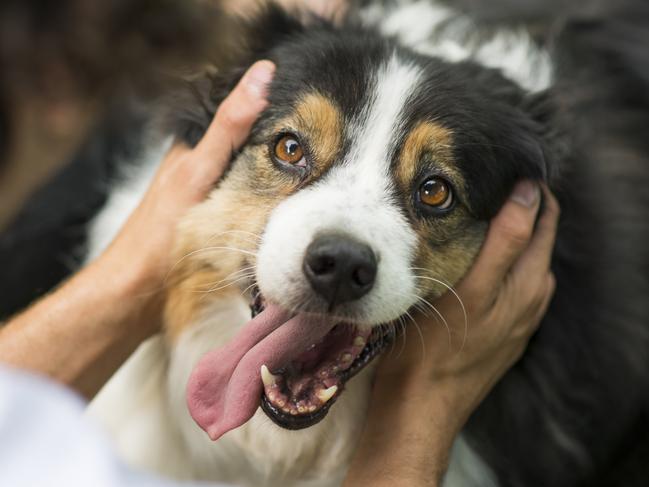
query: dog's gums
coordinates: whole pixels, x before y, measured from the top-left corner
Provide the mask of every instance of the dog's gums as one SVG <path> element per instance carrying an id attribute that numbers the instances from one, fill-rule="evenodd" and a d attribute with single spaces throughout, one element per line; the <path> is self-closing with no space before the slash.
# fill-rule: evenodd
<path id="1" fill-rule="evenodd" d="M 319 341 L 310 345 L 305 351 L 280 370 L 271 372 L 266 365 L 262 365 L 260 373 L 264 388 L 261 400 L 261 408 L 271 420 L 281 427 L 292 430 L 307 428 L 322 420 L 344 389 L 345 383 L 360 371 L 382 352 L 389 341 L 389 333 L 381 327 L 361 329 L 346 323 L 340 323 Z M 265 309 L 264 299 L 259 291 L 254 290 L 251 308 L 253 318 Z"/>

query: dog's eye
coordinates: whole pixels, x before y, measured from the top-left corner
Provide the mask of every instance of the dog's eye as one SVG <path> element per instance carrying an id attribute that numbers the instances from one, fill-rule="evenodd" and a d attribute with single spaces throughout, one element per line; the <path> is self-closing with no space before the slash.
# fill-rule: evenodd
<path id="1" fill-rule="evenodd" d="M 276 145 L 274 150 L 276 158 L 283 163 L 291 165 L 295 165 L 302 166 L 304 162 L 304 151 L 296 136 L 288 134 L 280 138 Z"/>
<path id="2" fill-rule="evenodd" d="M 442 210 L 450 208 L 453 202 L 453 192 L 448 182 L 441 178 L 437 177 L 431 177 L 423 182 L 419 189 L 419 199 L 423 204 L 436 209 Z"/>

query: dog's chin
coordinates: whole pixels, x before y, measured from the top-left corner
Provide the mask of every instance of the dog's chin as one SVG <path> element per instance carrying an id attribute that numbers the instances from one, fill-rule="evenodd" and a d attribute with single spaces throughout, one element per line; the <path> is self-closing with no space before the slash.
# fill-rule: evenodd
<path id="1" fill-rule="evenodd" d="M 261 407 L 265 414 L 276 424 L 284 429 L 295 430 L 307 428 L 314 425 L 326 417 L 330 409 L 343 392 L 347 382 L 375 359 L 392 340 L 395 328 L 389 324 L 359 326 L 349 322 L 341 321 L 333 327 L 331 331 L 317 343 L 313 344 L 298 357 L 280 370 L 266 373 L 263 378 L 264 388 L 261 399 Z M 261 313 L 265 308 L 265 299 L 256 287 L 252 293 L 251 307 L 252 318 Z"/>

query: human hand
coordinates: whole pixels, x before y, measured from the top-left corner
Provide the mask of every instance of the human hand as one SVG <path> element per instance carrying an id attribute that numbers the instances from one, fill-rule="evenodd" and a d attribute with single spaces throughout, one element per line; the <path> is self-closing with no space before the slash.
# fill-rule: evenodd
<path id="1" fill-rule="evenodd" d="M 280 3 L 287 8 L 305 7 L 312 12 L 321 17 L 338 21 L 341 20 L 348 7 L 349 1 L 347 0 L 280 0 Z"/>
<path id="2" fill-rule="evenodd" d="M 536 195 L 531 206 L 527 206 L 512 198 L 492 221 L 486 240 L 475 264 L 454 292 L 448 292 L 433 304 L 446 320 L 449 329 L 434 315 L 418 319 L 424 342 L 411 329 L 403 353 L 386 356 L 378 373 L 389 377 L 405 374 L 412 380 L 427 378 L 433 381 L 474 374 L 491 379 L 484 384 L 487 390 L 522 354 L 530 337 L 536 329 L 546 311 L 555 288 L 555 280 L 549 268 L 559 214 L 559 207 L 553 195 L 544 187 L 545 207 L 535 231 L 534 225 L 541 198 Z M 532 195 L 541 193 L 528 182 L 522 182 L 518 187 Z"/>
<path id="3" fill-rule="evenodd" d="M 333 20 L 337 22 L 341 21 L 347 9 L 350 0 L 275 0 L 275 2 L 282 6 L 289 12 L 297 11 L 300 12 L 308 11 L 321 17 Z M 260 3 L 258 0 L 227 0 L 224 4 L 227 10 L 236 14 L 245 15 L 259 7 Z"/>
<path id="4" fill-rule="evenodd" d="M 415 317 L 422 336 L 411 326 L 401 349 L 400 344 L 383 358 L 377 373 L 368 422 L 347 481 L 349 485 L 400 485 L 436 485 L 446 466 L 447 456 L 453 441 L 473 411 L 504 373 L 519 359 L 546 311 L 555 288 L 555 280 L 549 268 L 560 209 L 551 193 L 544 187 L 545 207 L 535 229 L 534 225 L 540 202 L 540 190 L 531 181 L 517 184 L 516 191 L 491 223 L 486 240 L 475 264 L 455 290 L 442 297 L 433 304 L 446 321 L 448 328 L 439 320 L 429 317 Z"/>
<path id="5" fill-rule="evenodd" d="M 132 288 L 137 289 L 140 295 L 160 296 L 170 265 L 171 254 L 178 222 L 187 211 L 204 200 L 229 163 L 233 152 L 245 142 L 253 124 L 267 104 L 267 88 L 274 74 L 275 66 L 269 61 L 259 61 L 250 68 L 232 92 L 220 106 L 203 139 L 193 149 L 181 143 L 176 143 L 167 154 L 142 201 L 130 217 L 116 238 L 95 265 L 108 269 L 121 269 Z M 157 331 L 159 320 L 149 318 L 152 328 L 151 333 Z"/>

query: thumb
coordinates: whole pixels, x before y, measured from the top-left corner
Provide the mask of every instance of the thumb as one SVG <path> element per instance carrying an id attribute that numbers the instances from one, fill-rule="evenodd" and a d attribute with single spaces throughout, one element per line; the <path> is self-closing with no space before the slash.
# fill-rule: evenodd
<path id="1" fill-rule="evenodd" d="M 250 68 L 232 91 L 219 107 L 215 116 L 206 133 L 195 149 L 207 162 L 207 173 L 203 176 L 211 182 L 216 180 L 224 171 L 232 156 L 232 152 L 240 148 L 247 138 L 253 125 L 268 103 L 267 98 L 268 87 L 274 75 L 275 65 L 269 61 L 259 61 Z"/>

